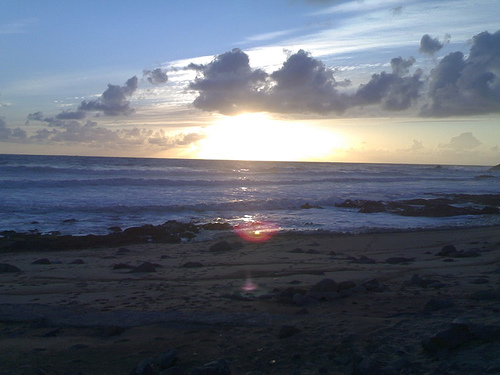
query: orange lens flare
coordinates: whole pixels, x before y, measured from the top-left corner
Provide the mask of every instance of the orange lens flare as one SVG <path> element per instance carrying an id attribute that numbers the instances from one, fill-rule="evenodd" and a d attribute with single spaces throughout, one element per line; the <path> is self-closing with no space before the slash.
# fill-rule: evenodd
<path id="1" fill-rule="evenodd" d="M 267 241 L 275 235 L 278 231 L 279 227 L 274 224 L 267 222 L 254 221 L 249 223 L 240 224 L 234 227 L 235 232 L 243 239 L 250 242 L 254 242 L 259 243 Z"/>

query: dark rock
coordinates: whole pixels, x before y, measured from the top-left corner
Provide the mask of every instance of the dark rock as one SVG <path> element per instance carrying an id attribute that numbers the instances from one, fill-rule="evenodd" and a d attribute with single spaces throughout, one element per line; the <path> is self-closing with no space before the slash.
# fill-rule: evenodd
<path id="1" fill-rule="evenodd" d="M 54 329 L 49 331 L 41 335 L 43 336 L 40 336 L 46 338 L 49 337 L 54 337 L 58 335 L 60 331 L 60 328 L 56 328 Z"/>
<path id="2" fill-rule="evenodd" d="M 489 170 L 492 171 L 500 171 L 500 164 L 499 164 L 495 166 L 490 168 Z"/>
<path id="3" fill-rule="evenodd" d="M 299 293 L 297 293 L 292 297 L 293 301 L 296 305 L 300 307 L 314 305 L 312 304 L 316 304 L 319 302 L 318 299 L 312 297 L 308 295 L 304 295 Z"/>
<path id="4" fill-rule="evenodd" d="M 117 254 L 123 254 L 131 252 L 131 250 L 127 248 L 123 247 L 121 247 L 117 250 Z"/>
<path id="5" fill-rule="evenodd" d="M 316 205 L 310 205 L 309 203 L 305 203 L 305 204 L 301 206 L 301 209 L 323 209 L 323 207 Z"/>
<path id="6" fill-rule="evenodd" d="M 231 372 L 225 360 L 220 358 L 219 360 L 212 362 L 196 368 L 191 371 L 189 375 L 231 375 Z"/>
<path id="7" fill-rule="evenodd" d="M 495 290 L 490 289 L 486 290 L 478 291 L 470 294 L 469 298 L 472 299 L 479 301 L 492 300 L 500 300 L 500 288 L 499 288 Z"/>
<path id="8" fill-rule="evenodd" d="M 398 257 L 393 257 L 386 259 L 386 261 L 385 262 L 389 264 L 407 264 L 410 262 L 414 261 L 414 258 Z"/>
<path id="9" fill-rule="evenodd" d="M 423 287 L 421 288 L 426 288 L 434 284 L 436 284 L 440 282 L 438 280 L 430 279 L 423 279 L 419 276 L 416 274 L 414 274 L 411 279 L 409 283 L 409 285 L 414 286 Z"/>
<path id="10" fill-rule="evenodd" d="M 107 325 L 105 326 L 101 326 L 97 328 L 97 331 L 100 336 L 105 337 L 111 337 L 119 335 L 123 333 L 124 332 L 124 328 L 119 326 L 111 325 Z"/>
<path id="11" fill-rule="evenodd" d="M 290 251 L 292 253 L 304 253 L 304 250 L 300 248 L 296 248 Z"/>
<path id="12" fill-rule="evenodd" d="M 203 267 L 203 264 L 199 262 L 188 262 L 182 265 L 183 268 L 198 268 Z"/>
<path id="13" fill-rule="evenodd" d="M 81 259 L 77 259 L 72 261 L 68 264 L 76 264 L 74 265 L 79 264 L 84 264 L 84 261 Z"/>
<path id="14" fill-rule="evenodd" d="M 377 213 L 386 211 L 386 208 L 383 202 L 377 201 L 365 201 L 361 206 L 359 210 L 360 213 Z"/>
<path id="15" fill-rule="evenodd" d="M 184 369 L 182 366 L 174 366 L 172 367 L 164 370 L 159 374 L 162 375 L 188 375 L 188 374 Z"/>
<path id="16" fill-rule="evenodd" d="M 440 252 L 435 255 L 437 256 L 449 256 L 454 254 L 458 251 L 457 250 L 454 245 L 447 245 L 443 247 Z"/>
<path id="17" fill-rule="evenodd" d="M 8 264 L 4 263 L 0 263 L 0 273 L 12 273 L 21 272 L 21 271 L 18 267 Z"/>
<path id="18" fill-rule="evenodd" d="M 278 334 L 278 338 L 281 339 L 287 338 L 292 336 L 300 332 L 301 332 L 301 330 L 294 326 L 287 325 L 283 325 L 280 329 L 279 333 Z"/>
<path id="19" fill-rule="evenodd" d="M 439 332 L 435 335 L 429 338 L 422 341 L 422 345 L 425 350 L 432 353 L 435 353 L 443 349 L 451 350 L 457 348 L 461 345 L 471 340 L 473 336 L 470 332 L 468 326 L 461 324 L 452 324 L 450 328 L 446 330 Z"/>
<path id="20" fill-rule="evenodd" d="M 295 294 L 305 295 L 307 290 L 300 288 L 293 287 L 289 287 L 279 292 L 276 297 L 277 301 L 281 303 L 286 303 L 291 304 L 295 303 L 294 298 Z"/>
<path id="21" fill-rule="evenodd" d="M 164 352 L 159 355 L 155 358 L 154 363 L 159 370 L 164 370 L 173 367 L 176 362 L 178 358 L 177 356 L 177 352 L 174 350 L 170 350 L 165 352 Z"/>
<path id="22" fill-rule="evenodd" d="M 153 360 L 151 359 L 147 359 L 143 361 L 129 374 L 132 375 L 155 375 L 154 365 L 153 364 Z"/>
<path id="23" fill-rule="evenodd" d="M 367 292 L 383 292 L 384 288 L 384 287 L 376 278 L 367 281 L 362 284 L 363 288 L 364 287 Z"/>
<path id="24" fill-rule="evenodd" d="M 142 272 L 156 272 L 156 268 L 157 266 L 149 262 L 143 262 L 143 263 L 131 270 L 131 272 L 137 273 Z"/>
<path id="25" fill-rule="evenodd" d="M 480 255 L 480 249 L 468 249 L 470 250 L 461 251 L 456 254 L 457 259 L 458 258 L 462 258 L 477 257 Z"/>
<path id="26" fill-rule="evenodd" d="M 35 260 L 35 261 L 31 263 L 33 264 L 42 265 L 49 265 L 51 264 L 50 260 L 46 258 L 42 258 L 42 259 Z"/>
<path id="27" fill-rule="evenodd" d="M 356 287 L 356 284 L 352 281 L 343 281 L 338 284 L 338 292 L 344 292 L 352 289 Z"/>
<path id="28" fill-rule="evenodd" d="M 485 284 L 489 283 L 489 280 L 485 278 L 479 278 L 472 280 L 471 283 L 474 284 Z"/>
<path id="29" fill-rule="evenodd" d="M 121 228 L 117 226 L 112 226 L 114 227 L 109 227 L 108 230 L 112 233 L 121 233 L 122 231 L 122 229 Z"/>
<path id="30" fill-rule="evenodd" d="M 333 300 L 342 296 L 338 291 L 338 285 L 333 279 L 326 278 L 311 287 L 307 293 L 307 296 L 312 297 L 318 300 Z"/>
<path id="31" fill-rule="evenodd" d="M 444 309 L 454 306 L 454 303 L 451 301 L 443 299 L 431 299 L 424 305 L 423 312 L 428 313 L 441 310 Z"/>
<path id="32" fill-rule="evenodd" d="M 212 252 L 219 252 L 228 251 L 232 250 L 232 247 L 230 243 L 226 241 L 221 241 L 219 242 L 218 242 L 209 247 L 209 251 Z"/>

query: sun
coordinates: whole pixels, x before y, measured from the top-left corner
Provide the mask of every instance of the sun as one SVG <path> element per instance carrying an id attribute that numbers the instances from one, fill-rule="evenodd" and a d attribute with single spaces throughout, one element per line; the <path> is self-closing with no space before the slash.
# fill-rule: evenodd
<path id="1" fill-rule="evenodd" d="M 315 161 L 324 160 L 333 154 L 335 148 L 341 147 L 342 141 L 340 136 L 330 131 L 303 122 L 277 120 L 272 118 L 266 113 L 248 113 L 235 116 L 222 116 L 208 126 L 205 132 L 206 137 L 199 142 L 198 158 L 207 159 L 238 160 L 298 161 Z"/>

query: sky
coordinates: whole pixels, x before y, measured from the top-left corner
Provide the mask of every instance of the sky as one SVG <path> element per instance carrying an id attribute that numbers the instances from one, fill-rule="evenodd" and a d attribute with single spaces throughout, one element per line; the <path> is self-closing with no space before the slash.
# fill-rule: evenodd
<path id="1" fill-rule="evenodd" d="M 0 153 L 33 154 L 222 159 L 396 163 L 498 165 L 500 155 L 500 2 L 488 0 L 249 0 L 117 1 L 1 0 L 0 5 Z"/>

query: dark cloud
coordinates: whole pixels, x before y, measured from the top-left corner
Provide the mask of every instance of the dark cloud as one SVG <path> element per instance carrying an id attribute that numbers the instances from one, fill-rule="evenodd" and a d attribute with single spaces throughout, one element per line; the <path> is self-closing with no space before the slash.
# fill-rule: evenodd
<path id="1" fill-rule="evenodd" d="M 98 99 L 89 101 L 83 101 L 78 108 L 79 111 L 97 111 L 102 112 L 106 115 L 110 116 L 127 115 L 131 114 L 133 110 L 130 106 L 130 102 L 126 99 L 134 93 L 138 85 L 138 78 L 135 76 L 126 81 L 125 86 L 121 86 L 108 84 L 108 87 Z"/>
<path id="2" fill-rule="evenodd" d="M 261 91 L 265 88 L 268 75 L 263 71 L 259 69 L 253 70 L 249 64 L 249 59 L 247 55 L 239 49 L 233 49 L 232 51 L 224 53 L 215 57 L 213 61 L 206 65 L 196 64 L 191 64 L 186 68 L 195 70 L 199 72 L 198 77 L 189 85 L 189 89 L 198 91 L 199 95 L 193 103 L 196 108 L 208 111 L 217 111 L 224 114 L 232 114 L 257 108 L 262 104 L 262 98 Z"/>
<path id="3" fill-rule="evenodd" d="M 431 71 L 429 83 L 429 97 L 431 102 L 422 108 L 422 115 L 441 117 L 446 116 L 494 113 L 500 112 L 500 79 L 498 75 L 500 71 L 500 30 L 495 33 L 483 32 L 475 36 L 468 57 L 460 52 L 453 52 L 444 57 L 435 68 Z"/>
<path id="4" fill-rule="evenodd" d="M 398 6 L 392 9 L 393 16 L 394 15 L 398 15 L 402 14 L 403 10 L 403 6 Z"/>
<path id="5" fill-rule="evenodd" d="M 143 73 L 143 77 L 148 80 L 151 84 L 156 85 L 163 84 L 167 82 L 168 80 L 168 76 L 166 71 L 161 69 L 162 68 L 156 68 L 158 69 L 150 70 L 144 70 Z"/>
<path id="6" fill-rule="evenodd" d="M 16 141 L 23 140 L 27 138 L 27 135 L 25 131 L 19 128 L 11 129 L 13 128 L 8 127 L 6 122 L 4 118 L 0 116 L 0 141 Z"/>
<path id="7" fill-rule="evenodd" d="M 271 106 L 270 110 L 279 112 L 294 113 L 307 113 L 307 112 L 324 114 L 332 112 L 340 113 L 344 111 L 348 108 L 348 97 L 339 93 L 336 88 L 339 86 L 345 86 L 346 82 L 338 83 L 333 76 L 333 70 L 326 68 L 324 64 L 320 61 L 311 57 L 309 53 L 301 50 L 288 58 L 280 69 L 272 73 L 271 76 L 273 83 L 268 95 Z"/>
<path id="8" fill-rule="evenodd" d="M 84 111 L 78 110 L 80 111 L 64 111 L 55 116 L 57 119 L 66 120 L 81 120 L 85 118 L 86 114 Z"/>
<path id="9" fill-rule="evenodd" d="M 400 57 L 391 60 L 392 73 L 375 74 L 367 84 L 361 85 L 355 94 L 342 93 L 339 89 L 351 85 L 349 80 L 337 81 L 334 76 L 335 71 L 326 67 L 320 60 L 314 58 L 308 53 L 302 50 L 290 55 L 280 68 L 269 75 L 260 70 L 251 70 L 248 56 L 238 49 L 217 56 L 210 64 L 204 65 L 189 64 L 188 68 L 199 72 L 199 76 L 189 85 L 190 89 L 198 91 L 199 95 L 192 104 L 197 108 L 229 115 L 247 111 L 265 111 L 279 113 L 312 113 L 325 115 L 331 113 L 341 114 L 350 108 L 356 106 L 381 105 L 384 110 L 399 111 L 409 108 L 417 99 L 423 83 L 421 79 L 422 73 L 419 69 L 412 76 L 406 76 L 416 60 L 412 57 L 406 60 Z"/>
<path id="10" fill-rule="evenodd" d="M 28 114 L 27 119 L 31 121 L 44 121 L 44 117 L 42 112 L 40 111 L 37 112 Z"/>
<path id="11" fill-rule="evenodd" d="M 434 54 L 443 48 L 444 44 L 439 41 L 438 38 L 432 38 L 427 34 L 426 34 L 421 37 L 419 52 L 425 54 L 433 56 Z"/>

